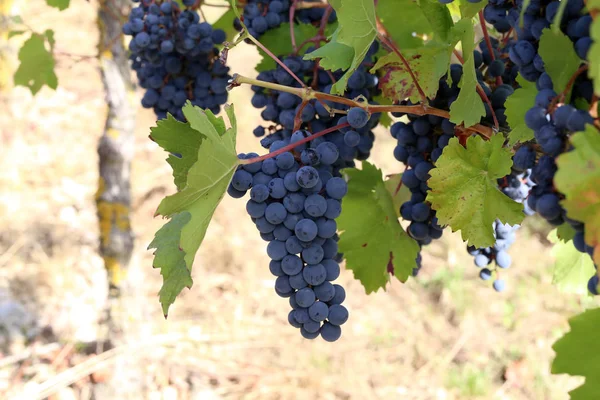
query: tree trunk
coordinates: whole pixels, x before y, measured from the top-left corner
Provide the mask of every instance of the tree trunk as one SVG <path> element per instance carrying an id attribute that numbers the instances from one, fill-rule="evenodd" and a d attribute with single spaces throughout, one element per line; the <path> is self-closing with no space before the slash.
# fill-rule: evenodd
<path id="1" fill-rule="evenodd" d="M 131 164 L 134 152 L 135 100 L 133 85 L 130 78 L 129 60 L 121 32 L 121 17 L 128 6 L 128 0 L 104 0 L 100 2 L 98 25 L 100 31 L 99 52 L 99 61 L 107 100 L 108 114 L 103 135 L 100 140 L 98 148 L 99 162 L 99 183 L 96 198 L 100 229 L 100 253 L 104 260 L 109 279 L 111 295 L 118 297 L 118 292 L 132 254 L 134 239 L 130 222 L 131 196 L 130 184 Z"/>
<path id="2" fill-rule="evenodd" d="M 137 304 L 132 297 L 131 288 L 124 279 L 131 259 L 134 246 L 134 237 L 131 227 L 131 165 L 134 154 L 134 133 L 137 103 L 129 65 L 128 53 L 121 30 L 124 17 L 131 6 L 129 0 L 99 0 L 98 26 L 100 34 L 98 53 L 99 63 L 106 96 L 107 108 L 107 117 L 103 134 L 98 144 L 99 168 L 99 181 L 96 199 L 100 233 L 100 254 L 104 261 L 108 276 L 109 294 L 104 324 L 104 339 L 109 346 L 120 344 L 139 336 L 139 328 L 130 320 L 132 315 L 136 315 Z M 94 386 L 94 398 L 100 399 L 107 398 L 132 399 L 141 398 L 143 386 L 143 375 L 136 357 L 117 357 L 113 366 L 110 380 Z"/>

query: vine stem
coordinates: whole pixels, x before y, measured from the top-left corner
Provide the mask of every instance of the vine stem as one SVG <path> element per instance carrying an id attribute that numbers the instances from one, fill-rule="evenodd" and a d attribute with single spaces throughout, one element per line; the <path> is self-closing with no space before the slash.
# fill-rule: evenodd
<path id="1" fill-rule="evenodd" d="M 495 56 L 492 45 L 491 41 L 487 28 L 485 19 L 482 10 L 480 10 L 478 14 L 479 14 L 479 19 L 483 35 L 492 60 L 493 61 L 495 60 Z M 503 82 L 502 77 L 498 76 L 497 78 L 496 76 L 496 85 L 498 86 L 503 84 Z"/>
<path id="2" fill-rule="evenodd" d="M 557 105 L 559 103 L 563 101 L 566 95 L 571 89 L 575 82 L 575 81 L 580 74 L 584 72 L 588 69 L 588 64 L 582 64 L 575 72 L 571 77 L 566 85 L 564 90 L 555 97 L 549 106 L 548 109 L 549 112 L 553 112 Z"/>
<path id="3" fill-rule="evenodd" d="M 421 116 L 426 115 L 435 115 L 444 118 L 451 118 L 448 111 L 435 108 L 424 104 L 408 106 L 400 105 L 371 105 L 365 102 L 361 102 L 343 97 L 320 92 L 316 91 L 309 87 L 299 88 L 295 88 L 273 83 L 246 77 L 239 74 L 234 74 L 231 80 L 229 89 L 244 84 L 254 85 L 268 89 L 284 92 L 296 95 L 304 101 L 308 101 L 315 99 L 322 101 L 328 101 L 353 107 L 360 107 L 370 113 L 393 112 L 399 112 Z M 478 133 L 482 136 L 489 139 L 495 133 L 491 127 L 477 124 L 470 127 L 462 129 Z"/>
<path id="4" fill-rule="evenodd" d="M 298 141 L 290 144 L 275 151 L 261 156 L 248 159 L 239 160 L 239 164 L 250 164 L 266 160 L 267 159 L 275 157 L 283 153 L 290 151 L 299 146 L 303 144 L 311 141 L 317 138 L 340 129 L 351 126 L 347 122 L 342 124 L 341 124 L 328 128 L 317 133 L 313 134 Z"/>
<path id="5" fill-rule="evenodd" d="M 330 6 L 327 2 L 313 2 L 301 1 L 297 1 L 296 9 L 300 9 L 319 8 L 326 8 Z"/>
<path id="6" fill-rule="evenodd" d="M 395 190 L 394 195 L 395 196 L 397 195 L 401 188 L 403 184 L 403 182 L 401 178 L 400 181 Z M 404 169 L 403 174 L 408 170 L 409 166 L 408 164 L 407 164 Z"/>
<path id="7" fill-rule="evenodd" d="M 298 82 L 300 83 L 302 87 L 306 87 L 305 83 L 294 73 L 277 57 L 268 49 L 261 43 L 255 38 L 246 31 L 248 38 L 256 45 L 260 48 L 268 55 L 287 72 Z"/>
<path id="8" fill-rule="evenodd" d="M 499 124 L 497 118 L 497 117 L 492 106 L 491 102 L 483 89 L 479 83 L 477 83 L 476 89 L 478 93 L 482 100 L 486 102 L 490 108 L 491 111 L 494 124 L 496 130 L 499 130 Z M 456 49 L 454 49 L 453 52 L 455 56 L 458 60 L 460 63 L 464 65 L 464 60 L 461 55 L 460 55 Z"/>
<path id="9" fill-rule="evenodd" d="M 400 59 L 406 69 L 409 73 L 414 84 L 418 91 L 421 98 L 421 103 L 426 104 L 428 100 L 416 77 L 416 76 L 410 65 L 406 59 L 401 52 L 399 48 L 392 40 L 387 37 L 387 32 L 384 25 L 381 22 L 379 18 L 377 18 L 376 22 L 378 30 L 377 35 L 379 39 L 382 43 L 393 51 Z"/>
<path id="10" fill-rule="evenodd" d="M 295 26 L 294 22 L 295 14 L 297 3 L 298 0 L 293 0 L 289 10 L 289 16 L 290 34 L 293 53 L 297 53 L 298 49 L 297 48 L 295 36 L 295 29 L 294 31 Z"/>

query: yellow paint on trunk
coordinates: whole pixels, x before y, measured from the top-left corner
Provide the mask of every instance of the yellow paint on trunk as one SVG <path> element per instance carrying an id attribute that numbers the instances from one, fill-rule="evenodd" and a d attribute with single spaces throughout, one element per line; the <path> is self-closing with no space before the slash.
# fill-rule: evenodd
<path id="1" fill-rule="evenodd" d="M 104 257 L 104 262 L 108 277 L 109 282 L 111 286 L 118 287 L 123 280 L 125 279 L 126 275 L 126 270 L 122 268 L 121 264 L 115 259 L 111 257 Z"/>
<path id="2" fill-rule="evenodd" d="M 99 220 L 101 245 L 106 248 L 110 243 L 110 236 L 113 229 L 117 229 L 123 231 L 130 231 L 130 225 L 129 216 L 130 208 L 124 204 L 120 203 L 112 203 L 101 200 L 97 202 L 97 207 Z"/>

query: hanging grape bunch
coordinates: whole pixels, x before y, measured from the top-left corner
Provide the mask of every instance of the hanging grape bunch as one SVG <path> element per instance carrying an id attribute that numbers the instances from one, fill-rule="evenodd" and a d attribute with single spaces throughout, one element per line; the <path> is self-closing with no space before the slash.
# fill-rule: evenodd
<path id="1" fill-rule="evenodd" d="M 145 90 L 142 102 L 143 107 L 154 109 L 158 119 L 166 118 L 167 112 L 183 122 L 184 118 L 181 108 L 189 99 L 193 105 L 218 113 L 221 107 L 227 100 L 227 85 L 229 68 L 222 64 L 218 58 L 219 50 L 215 47 L 225 42 L 226 36 L 224 30 L 214 29 L 207 21 L 200 21 L 200 15 L 191 7 L 197 2 L 188 0 L 183 2 L 185 9 L 181 9 L 177 2 L 168 0 L 162 1 L 138 0 L 139 6 L 132 8 L 128 22 L 123 25 L 123 32 L 127 35 L 133 36 L 128 46 L 131 53 L 132 69 L 136 72 L 139 83 Z"/>

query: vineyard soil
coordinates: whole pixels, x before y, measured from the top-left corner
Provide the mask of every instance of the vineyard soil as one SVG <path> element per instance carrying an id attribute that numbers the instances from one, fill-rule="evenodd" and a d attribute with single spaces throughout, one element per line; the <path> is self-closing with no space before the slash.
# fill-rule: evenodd
<path id="1" fill-rule="evenodd" d="M 560 294 L 551 284 L 551 259 L 546 226 L 535 219 L 525 225 L 512 249 L 511 285 L 502 295 L 494 292 L 476 277 L 478 272 L 458 235 L 448 234 L 425 250 L 420 276 L 404 285 L 394 281 L 388 290 L 367 297 L 362 286 L 344 269 L 340 279 L 348 293 L 346 304 L 353 315 L 335 346 L 321 341 L 307 342 L 287 326 L 287 300 L 274 296 L 263 243 L 246 215 L 243 202 L 226 197 L 216 213 L 193 268 L 194 286 L 176 301 L 166 322 L 155 296 L 162 280 L 146 247 L 164 221 L 151 218 L 161 197 L 174 189 L 164 152 L 148 139 L 149 128 L 156 122 L 152 111 L 140 109 L 136 131 L 136 154 L 133 167 L 133 228 L 138 238 L 129 276 L 139 284 L 128 303 L 132 311 L 129 316 L 137 334 L 126 339 L 134 343 L 168 334 L 174 338 L 167 347 L 155 344 L 135 354 L 145 385 L 141 400 L 176 388 L 180 399 L 392 399 L 567 399 L 567 391 L 578 385 L 581 380 L 550 375 L 551 345 L 567 327 L 566 318 L 582 310 L 576 296 Z M 94 202 L 97 163 L 96 142 L 101 133 L 105 104 L 95 58 L 77 63 L 65 56 L 60 59 L 57 71 L 60 83 L 58 91 L 43 89 L 34 99 L 25 87 L 0 94 L 0 149 L 0 285 L 29 307 L 41 325 L 51 325 L 59 341 L 94 340 L 106 284 L 104 270 L 96 252 L 97 229 Z M 60 15 L 62 27 L 56 31 L 61 52 L 92 55 L 96 41 L 95 8 L 84 2 L 75 2 Z M 249 106 L 250 88 L 244 87 L 232 91 L 230 101 L 235 103 L 239 127 L 238 149 L 263 153 L 251 131 L 260 121 L 259 111 Z M 372 157 L 385 174 L 394 172 L 398 163 L 392 158 L 393 139 L 380 126 Z M 253 47 L 243 44 L 228 56 L 237 73 L 251 75 L 259 56 Z M 24 15 L 25 21 L 40 30 L 55 23 L 58 13 L 36 0 L 27 5 L 41 12 Z M 16 395 L 29 382 L 9 379 L 6 370 L 0 370 L 0 397 Z M 47 379 L 55 372 L 50 371 L 40 377 Z M 86 40 L 70 32 L 82 32 Z"/>

